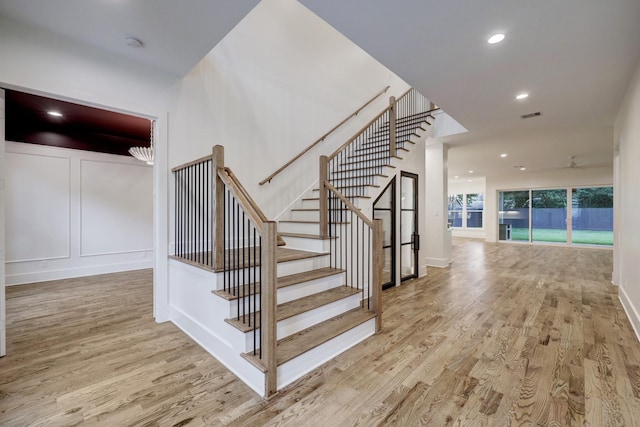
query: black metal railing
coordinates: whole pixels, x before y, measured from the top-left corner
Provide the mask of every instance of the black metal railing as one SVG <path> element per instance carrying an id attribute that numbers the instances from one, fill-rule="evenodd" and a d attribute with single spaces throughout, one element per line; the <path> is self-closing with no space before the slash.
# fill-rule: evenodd
<path id="1" fill-rule="evenodd" d="M 263 293 L 261 261 L 263 249 L 260 225 L 256 225 L 239 202 L 235 192 L 229 185 L 225 185 L 224 198 L 224 238 L 222 263 L 223 267 L 223 290 L 237 298 L 236 320 L 246 326 L 252 331 L 253 343 L 253 354 L 262 357 L 258 329 L 261 324 L 262 304 L 261 297 Z"/>
<path id="2" fill-rule="evenodd" d="M 382 175 L 385 167 L 391 163 L 391 159 L 397 155 L 397 149 L 404 150 L 412 135 L 430 118 L 433 104 L 424 96 L 414 89 L 410 89 L 397 100 L 390 98 L 391 105 L 339 149 L 328 157 L 328 180 L 344 195 L 349 199 L 365 196 L 368 186 L 374 185 L 377 176 Z"/>
<path id="3" fill-rule="evenodd" d="M 382 173 L 384 167 L 390 163 L 390 153 L 388 147 L 388 136 L 383 135 L 388 126 L 391 110 L 388 108 L 373 120 L 341 149 L 328 158 L 328 178 L 332 185 L 348 198 L 363 196 L 367 185 L 373 185 L 377 175 Z"/>
<path id="4" fill-rule="evenodd" d="M 206 158 L 197 160 L 173 170 L 175 187 L 174 196 L 175 194 L 174 213 L 175 218 L 174 227 L 174 256 L 193 263 L 213 268 L 212 245 L 212 220 L 211 209 L 212 205 L 211 186 L 212 163 L 210 156 Z"/>
<path id="5" fill-rule="evenodd" d="M 345 270 L 346 286 L 360 290 L 362 307 L 370 309 L 374 283 L 373 276 L 375 274 L 372 255 L 376 249 L 374 245 L 373 232 L 374 224 L 348 201 L 334 186 L 326 182 L 329 200 L 329 216 L 328 220 L 330 267 Z"/>

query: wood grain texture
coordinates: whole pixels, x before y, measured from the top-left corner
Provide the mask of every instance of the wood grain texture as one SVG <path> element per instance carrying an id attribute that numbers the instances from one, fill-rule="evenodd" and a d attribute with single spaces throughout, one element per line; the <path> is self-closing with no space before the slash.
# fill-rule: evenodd
<path id="1" fill-rule="evenodd" d="M 156 324 L 152 317 L 152 288 L 150 271 L 133 272 L 7 288 L 8 355 L 0 360 L 0 426 L 132 425 L 189 426 L 330 426 L 425 425 L 496 426 L 543 425 L 635 426 L 640 424 L 640 347 L 617 297 L 617 288 L 611 285 L 612 251 L 488 243 L 454 238 L 454 261 L 448 269 L 429 269 L 429 275 L 383 292 L 384 322 L 383 330 L 295 382 L 266 402 L 170 323 Z"/>

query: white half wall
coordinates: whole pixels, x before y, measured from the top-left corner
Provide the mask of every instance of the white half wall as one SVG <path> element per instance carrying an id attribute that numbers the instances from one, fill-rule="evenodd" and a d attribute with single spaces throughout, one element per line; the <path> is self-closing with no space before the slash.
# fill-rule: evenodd
<path id="1" fill-rule="evenodd" d="M 599 186 L 613 186 L 613 166 L 608 166 L 571 169 L 567 168 L 540 172 L 522 173 L 492 177 L 486 177 L 486 192 L 484 202 L 484 225 L 487 242 L 496 242 L 498 238 L 498 192 L 506 190 L 549 189 L 557 188 Z"/>
<path id="2" fill-rule="evenodd" d="M 153 267 L 153 191 L 152 168 L 132 158 L 120 156 L 14 142 L 5 142 L 5 154 L 6 276 L 7 284 L 11 285 Z"/>
<path id="3" fill-rule="evenodd" d="M 617 117 L 614 129 L 614 147 L 618 147 L 619 151 L 618 169 L 616 173 L 619 201 L 614 223 L 615 225 L 614 260 L 616 264 L 614 268 L 620 289 L 620 298 L 638 338 L 640 339 L 640 262 L 640 232 L 638 232 L 638 214 L 640 210 L 640 199 L 638 195 L 638 185 L 640 181 L 640 169 L 637 164 L 640 154 L 640 63 L 637 68 Z"/>

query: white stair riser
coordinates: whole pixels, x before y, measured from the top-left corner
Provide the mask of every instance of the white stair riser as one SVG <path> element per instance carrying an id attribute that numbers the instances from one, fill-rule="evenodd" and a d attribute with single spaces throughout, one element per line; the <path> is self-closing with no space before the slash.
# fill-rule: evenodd
<path id="1" fill-rule="evenodd" d="M 319 210 L 313 210 L 309 211 L 307 210 L 292 210 L 290 216 L 290 220 L 305 221 L 319 221 Z"/>
<path id="2" fill-rule="evenodd" d="M 328 254 L 323 256 L 318 256 L 299 260 L 284 262 L 279 262 L 277 265 L 277 277 L 306 272 L 311 270 L 329 267 L 329 258 Z"/>
<path id="3" fill-rule="evenodd" d="M 361 298 L 359 293 L 351 296 L 331 303 L 279 322 L 277 326 L 277 338 L 281 339 L 307 328 L 341 314 L 359 306 Z"/>
<path id="4" fill-rule="evenodd" d="M 289 301 L 340 286 L 344 285 L 345 281 L 345 273 L 330 276 L 312 280 L 281 288 L 277 289 L 277 301 L 279 305 Z M 246 312 L 248 313 L 253 312 L 255 308 L 253 300 L 253 296 L 248 296 L 240 299 L 229 301 L 229 309 L 227 318 L 236 318 L 240 305 L 244 303 Z"/>
<path id="5" fill-rule="evenodd" d="M 314 257 L 284 262 L 279 262 L 277 265 L 277 276 L 279 277 L 292 274 L 300 273 L 315 269 L 323 268 L 329 266 L 329 260 L 328 255 L 323 255 Z M 234 270 L 230 273 L 235 276 L 237 271 L 242 282 L 242 277 L 251 278 L 254 276 L 253 269 L 244 268 L 246 269 Z M 216 273 L 216 290 L 222 290 L 224 287 L 224 273 Z M 231 279 L 234 284 L 236 279 Z M 241 276 L 244 272 L 245 276 Z"/>
<path id="6" fill-rule="evenodd" d="M 281 232 L 293 233 L 298 234 L 306 234 L 317 235 L 319 232 L 319 223 L 306 223 L 288 222 L 282 221 L 278 223 L 278 230 Z"/>
<path id="7" fill-rule="evenodd" d="M 357 307 L 360 303 L 359 295 L 354 295 L 325 305 L 304 313 L 282 320 L 277 323 L 277 340 L 281 339 L 338 315 Z M 254 348 L 260 348 L 260 342 L 259 338 L 260 332 L 259 327 L 255 336 L 255 342 L 253 331 L 247 332 L 245 337 L 246 353 L 252 352 Z"/>
<path id="8" fill-rule="evenodd" d="M 375 333 L 375 319 L 372 319 L 334 338 L 278 367 L 278 389 L 286 386 L 315 368 L 332 359 Z"/>
<path id="9" fill-rule="evenodd" d="M 327 277 L 308 281 L 294 285 L 278 289 L 278 304 L 282 304 L 300 298 L 337 287 L 345 285 L 345 274 L 341 273 Z"/>
<path id="10" fill-rule="evenodd" d="M 325 252 L 329 250 L 329 244 L 330 240 L 324 239 L 316 239 L 304 238 L 288 236 L 282 236 L 286 243 L 286 247 L 289 248 L 317 252 Z"/>
<path id="11" fill-rule="evenodd" d="M 317 199 L 309 200 L 305 200 L 303 199 L 300 205 L 300 208 L 311 209 L 319 209 L 319 202 Z"/>

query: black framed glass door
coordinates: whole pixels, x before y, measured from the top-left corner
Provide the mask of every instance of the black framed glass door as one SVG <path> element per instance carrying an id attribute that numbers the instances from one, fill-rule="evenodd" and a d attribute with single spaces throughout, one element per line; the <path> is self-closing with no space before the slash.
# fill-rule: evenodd
<path id="1" fill-rule="evenodd" d="M 396 219 L 395 210 L 396 197 L 395 190 L 395 178 L 394 178 L 374 203 L 373 208 L 373 215 L 374 219 L 381 219 L 383 230 L 383 253 L 382 286 L 384 290 L 395 285 L 395 246 L 395 223 Z"/>
<path id="2" fill-rule="evenodd" d="M 418 254 L 420 242 L 418 231 L 418 175 L 402 171 L 401 176 L 400 191 L 401 195 L 400 210 L 400 261 L 401 281 L 418 277 Z"/>

